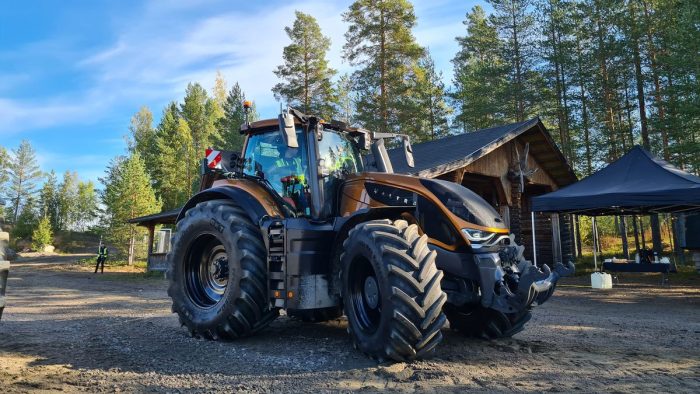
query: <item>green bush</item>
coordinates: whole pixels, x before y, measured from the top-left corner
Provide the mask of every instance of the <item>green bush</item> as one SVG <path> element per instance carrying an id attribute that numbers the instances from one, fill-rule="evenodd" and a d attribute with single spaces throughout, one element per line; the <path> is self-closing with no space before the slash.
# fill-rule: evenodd
<path id="1" fill-rule="evenodd" d="M 53 235 L 50 222 L 47 216 L 39 220 L 37 228 L 32 232 L 32 248 L 37 251 L 43 251 L 45 246 L 51 245 L 53 239 Z"/>

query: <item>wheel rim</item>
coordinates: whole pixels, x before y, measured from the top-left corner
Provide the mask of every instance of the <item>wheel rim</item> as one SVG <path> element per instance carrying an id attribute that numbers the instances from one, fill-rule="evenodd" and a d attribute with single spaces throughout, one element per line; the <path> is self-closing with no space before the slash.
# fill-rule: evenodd
<path id="1" fill-rule="evenodd" d="M 348 278 L 349 282 L 349 294 L 352 318 L 356 322 L 361 330 L 367 333 L 372 333 L 376 331 L 379 325 L 381 316 L 381 293 L 375 271 L 369 261 L 363 258 L 357 258 L 351 265 Z"/>
<path id="2" fill-rule="evenodd" d="M 213 307 L 222 299 L 227 287 L 229 273 L 228 256 L 222 243 L 213 234 L 204 234 L 196 238 L 186 256 L 185 267 L 187 293 L 191 301 L 199 307 L 208 308 Z"/>

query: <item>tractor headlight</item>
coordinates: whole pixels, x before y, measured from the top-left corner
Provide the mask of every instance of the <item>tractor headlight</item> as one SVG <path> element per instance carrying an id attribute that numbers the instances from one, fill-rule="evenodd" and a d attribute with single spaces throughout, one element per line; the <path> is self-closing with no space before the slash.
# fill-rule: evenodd
<path id="1" fill-rule="evenodd" d="M 481 230 L 469 229 L 465 228 L 461 230 L 464 235 L 472 242 L 481 243 L 486 242 L 492 239 L 495 235 L 495 233 L 486 232 Z"/>

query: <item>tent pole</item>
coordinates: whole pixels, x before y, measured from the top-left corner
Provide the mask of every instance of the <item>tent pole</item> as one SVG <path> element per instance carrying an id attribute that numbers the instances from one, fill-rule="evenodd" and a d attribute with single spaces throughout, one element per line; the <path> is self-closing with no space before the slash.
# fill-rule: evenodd
<path id="1" fill-rule="evenodd" d="M 597 266 L 597 243 L 596 220 L 594 215 L 592 218 L 592 226 L 593 246 L 594 270 L 594 271 L 598 271 Z"/>
<path id="2" fill-rule="evenodd" d="M 537 266 L 537 255 L 536 248 L 535 227 L 535 214 L 533 210 L 531 213 L 531 223 L 532 235 L 533 251 L 533 255 L 534 265 Z"/>

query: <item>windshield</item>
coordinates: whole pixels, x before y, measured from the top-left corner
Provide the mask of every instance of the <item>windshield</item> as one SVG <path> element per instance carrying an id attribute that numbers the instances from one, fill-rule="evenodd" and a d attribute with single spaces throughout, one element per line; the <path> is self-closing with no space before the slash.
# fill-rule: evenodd
<path id="1" fill-rule="evenodd" d="M 299 148 L 288 148 L 279 130 L 251 135 L 248 139 L 244 155 L 245 159 L 244 174 L 260 177 L 268 181 L 274 190 L 300 215 L 310 215 L 308 176 L 308 164 L 306 142 L 301 128 L 296 129 Z"/>
<path id="2" fill-rule="evenodd" d="M 362 162 L 360 153 L 354 143 L 350 140 L 346 134 L 326 129 L 323 133 L 323 137 L 319 144 L 319 157 L 323 160 L 322 164 L 324 172 L 332 177 L 340 178 L 344 175 L 361 172 L 362 170 Z"/>

